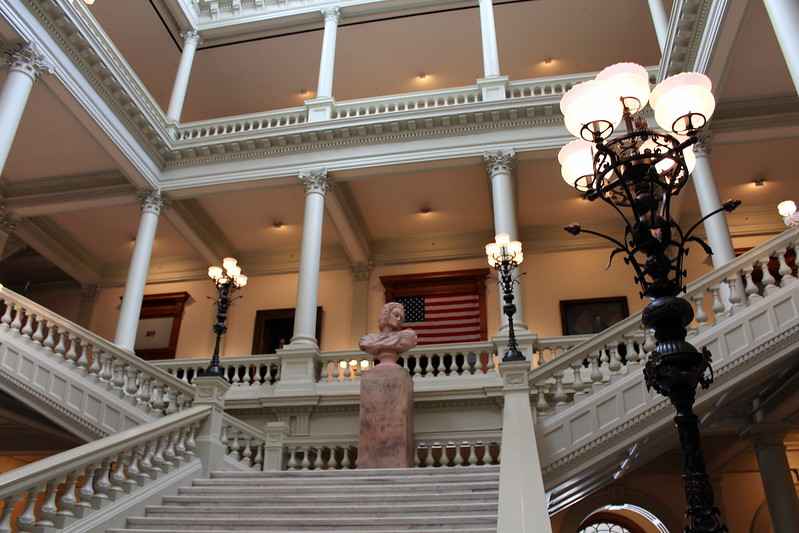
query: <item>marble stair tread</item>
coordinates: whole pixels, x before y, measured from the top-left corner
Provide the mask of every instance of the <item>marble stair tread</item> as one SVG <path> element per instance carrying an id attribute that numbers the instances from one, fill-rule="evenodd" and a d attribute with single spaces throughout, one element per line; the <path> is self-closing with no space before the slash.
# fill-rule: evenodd
<path id="1" fill-rule="evenodd" d="M 383 484 L 387 485 L 400 484 L 445 483 L 451 482 L 464 483 L 481 481 L 498 482 L 499 477 L 498 473 L 485 473 L 451 474 L 447 472 L 443 472 L 438 475 L 421 477 L 417 476 L 405 476 L 395 475 L 375 476 L 367 477 L 346 475 L 323 477 L 291 477 L 273 478 L 249 477 L 245 478 L 239 477 L 218 477 L 196 480 L 194 486 L 212 485 L 262 486 L 315 485 L 357 484 L 372 485 Z"/>
<path id="2" fill-rule="evenodd" d="M 266 494 L 307 494 L 346 493 L 352 496 L 371 493 L 377 489 L 386 489 L 396 496 L 412 496 L 419 493 L 434 494 L 445 494 L 467 490 L 475 491 L 496 489 L 497 482 L 476 482 L 472 483 L 440 483 L 406 484 L 389 487 L 382 485 L 354 485 L 350 484 L 320 485 L 283 486 L 277 485 L 254 486 L 204 485 L 179 488 L 179 494 L 229 494 L 233 493 Z"/>
<path id="3" fill-rule="evenodd" d="M 312 507 L 315 516 L 339 515 L 343 514 L 350 515 L 357 514 L 374 516 L 416 514 L 451 514 L 455 513 L 468 514 L 497 513 L 498 501 L 488 502 L 483 501 L 459 502 L 449 500 L 445 502 L 392 503 L 351 503 L 347 505 L 339 503 L 329 504 L 320 504 L 314 501 Z M 154 505 L 146 507 L 146 516 L 168 516 L 247 515 L 301 514 L 309 509 L 308 504 L 276 505 L 270 502 L 257 506 L 230 505 L 223 507 L 216 506 Z"/>
<path id="4" fill-rule="evenodd" d="M 351 494 L 301 495 L 251 495 L 236 493 L 222 495 L 214 493 L 193 495 L 182 494 L 164 497 L 163 503 L 167 505 L 179 504 L 189 506 L 199 505 L 226 506 L 233 504 L 248 504 L 252 505 L 306 503 L 321 504 L 325 503 L 334 504 L 344 504 L 352 502 Z M 448 501 L 472 501 L 477 500 L 498 501 L 498 491 L 495 487 L 494 490 L 447 492 Z M 396 492 L 384 493 L 371 493 L 358 496 L 358 502 L 362 503 L 394 501 L 396 497 Z M 429 501 L 429 493 L 417 499 L 424 501 Z"/>
<path id="5" fill-rule="evenodd" d="M 210 473 L 210 478 L 244 478 L 248 479 L 255 478 L 289 478 L 328 477 L 335 477 L 345 475 L 349 477 L 366 477 L 395 476 L 414 477 L 437 476 L 444 472 L 455 475 L 471 475 L 477 473 L 492 473 L 499 474 L 499 465 L 479 465 L 467 467 L 440 467 L 381 469 L 368 469 L 360 470 L 356 469 L 302 470 L 270 471 L 214 471 Z"/>
<path id="6" fill-rule="evenodd" d="M 269 516 L 259 517 L 181 517 L 136 517 L 127 519 L 127 525 L 133 528 L 158 528 L 181 529 L 185 531 L 201 531 L 225 528 L 232 530 L 250 531 L 254 528 L 282 527 L 302 531 L 327 527 L 333 530 L 343 528 L 355 530 L 364 528 L 375 531 L 413 527 L 428 530 L 447 527 L 452 528 L 459 525 L 480 526 L 495 525 L 497 521 L 497 513 L 470 515 L 459 514 L 430 516 L 413 514 L 401 517 L 346 516 L 332 517 L 317 517 L 314 512 L 312 516 L 274 517 Z"/>

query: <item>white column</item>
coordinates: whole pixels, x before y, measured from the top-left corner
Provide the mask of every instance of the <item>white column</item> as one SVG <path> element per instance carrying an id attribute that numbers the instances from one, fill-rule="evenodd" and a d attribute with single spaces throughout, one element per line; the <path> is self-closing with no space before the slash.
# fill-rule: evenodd
<path id="1" fill-rule="evenodd" d="M 516 206 L 512 173 L 515 162 L 516 154 L 512 151 L 487 153 L 483 156 L 491 183 L 495 235 L 502 233 L 508 234 L 511 240 L 519 240 L 516 213 Z M 514 325 L 517 330 L 526 330 L 527 326 L 524 321 L 522 293 L 520 283 L 514 287 L 514 301 L 517 310 L 514 316 Z M 498 285 L 500 313 L 500 331 L 507 329 L 507 318 L 502 311 L 503 305 L 501 290 Z M 518 269 L 513 276 L 519 277 Z"/>
<path id="2" fill-rule="evenodd" d="M 291 345 L 294 347 L 302 345 L 318 349 L 316 338 L 316 320 L 321 252 L 325 197 L 330 185 L 326 168 L 302 172 L 299 177 L 305 188 L 306 193 L 300 263 L 294 329 Z"/>
<path id="3" fill-rule="evenodd" d="M 4 168 L 34 82 L 41 73 L 52 72 L 52 68 L 34 46 L 29 44 L 21 44 L 6 53 L 6 60 L 9 66 L 9 71 L 0 95 L 0 174 Z"/>
<path id="4" fill-rule="evenodd" d="M 484 78 L 492 77 L 500 75 L 500 69 L 497 40 L 493 8 L 493 0 L 479 0 L 483 57 L 484 69 Z"/>
<path id="5" fill-rule="evenodd" d="M 340 15 L 339 8 L 329 8 L 322 11 L 324 18 L 324 30 L 320 63 L 317 91 L 316 98 L 332 98 L 332 94 L 335 64 L 336 42 L 338 24 Z"/>
<path id="6" fill-rule="evenodd" d="M 200 41 L 199 33 L 194 30 L 190 30 L 183 33 L 184 42 L 183 49 L 171 96 L 167 116 L 171 120 L 179 123 L 189 84 L 193 61 L 196 51 Z"/>
<path id="7" fill-rule="evenodd" d="M 792 79 L 797 92 L 799 94 L 799 3 L 795 0 L 764 0 L 765 5 Z"/>
<path id="8" fill-rule="evenodd" d="M 137 236 L 129 269 L 114 342 L 121 347 L 133 351 L 139 320 L 141 308 L 159 216 L 164 203 L 159 191 L 152 191 L 142 197 L 142 211 Z"/>
<path id="9" fill-rule="evenodd" d="M 650 12 L 661 53 L 663 53 L 665 49 L 668 32 L 669 17 L 667 13 L 662 0 L 648 0 Z"/>
<path id="10" fill-rule="evenodd" d="M 783 436 L 781 432 L 766 431 L 753 437 L 753 442 L 760 471 L 761 478 L 766 495 L 774 533 L 796 533 L 799 529 L 799 503 L 786 455 L 786 451 L 783 441 Z"/>
<path id="11" fill-rule="evenodd" d="M 503 381 L 504 402 L 502 418 L 502 434 L 499 488 L 498 533 L 552 533 L 548 510 L 548 499 L 544 485 L 533 420 L 534 415 L 530 406 L 529 361 L 503 362 L 499 368 Z"/>
<path id="12" fill-rule="evenodd" d="M 709 139 L 705 137 L 694 146 L 697 162 L 692 175 L 694 186 L 697 196 L 701 216 L 704 216 L 721 207 L 721 202 L 710 164 L 709 158 L 710 150 Z M 735 256 L 725 212 L 722 212 L 707 219 L 704 223 L 707 241 L 713 251 L 712 260 L 714 268 L 718 268 L 733 260 Z"/>

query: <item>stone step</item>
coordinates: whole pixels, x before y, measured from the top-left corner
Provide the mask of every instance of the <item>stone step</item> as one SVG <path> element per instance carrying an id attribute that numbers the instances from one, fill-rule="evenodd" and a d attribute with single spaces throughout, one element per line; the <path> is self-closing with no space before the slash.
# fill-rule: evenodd
<path id="1" fill-rule="evenodd" d="M 182 494 L 164 497 L 162 502 L 166 505 L 209 506 L 214 507 L 236 505 L 246 505 L 261 506 L 269 504 L 307 504 L 306 510 L 320 504 L 326 504 L 345 505 L 353 502 L 352 495 L 347 493 L 325 494 L 276 494 L 253 495 L 240 492 L 225 494 L 219 494 L 213 490 L 202 494 Z M 446 501 L 455 503 L 479 501 L 498 502 L 498 491 L 495 486 L 494 490 L 466 491 L 447 492 Z M 362 504 L 371 503 L 382 503 L 388 501 L 396 501 L 397 492 L 382 493 L 373 491 L 368 494 L 359 495 L 357 501 Z M 424 502 L 431 501 L 428 493 L 416 499 Z M 404 498 L 405 503 L 412 503 L 412 499 L 407 494 Z"/>
<path id="2" fill-rule="evenodd" d="M 412 515 L 401 517 L 342 516 L 338 517 L 314 517 L 313 509 L 309 509 L 310 516 L 284 517 L 192 517 L 144 517 L 128 518 L 127 524 L 130 528 L 156 530 L 163 532 L 165 529 L 188 532 L 219 530 L 252 532 L 256 529 L 267 531 L 279 528 L 302 532 L 317 530 L 336 532 L 347 530 L 360 532 L 367 531 L 383 532 L 387 530 L 424 531 L 438 531 L 442 529 L 456 529 L 460 525 L 485 528 L 491 526 L 496 527 L 497 513 L 490 513 L 475 515 L 440 515 L 436 516 Z"/>
<path id="3" fill-rule="evenodd" d="M 499 465 L 479 465 L 464 467 L 437 467 L 386 469 L 359 469 L 297 470 L 275 471 L 214 471 L 210 473 L 210 478 L 276 478 L 341 476 L 345 474 L 349 477 L 402 476 L 406 477 L 425 476 L 435 476 L 445 473 L 449 475 L 466 475 L 478 472 L 499 474 Z"/>
<path id="4" fill-rule="evenodd" d="M 385 488 L 398 498 L 400 495 L 411 496 L 422 493 L 429 494 L 447 494 L 452 492 L 497 490 L 498 485 L 496 481 L 490 482 L 483 481 L 479 482 L 459 482 L 441 483 L 437 482 L 425 483 L 410 483 L 399 485 L 395 487 L 385 487 L 381 485 L 357 484 L 333 484 L 317 485 L 310 483 L 299 485 L 290 485 L 268 484 L 263 485 L 251 484 L 246 486 L 214 485 L 197 484 L 179 489 L 179 494 L 304 494 L 320 494 L 339 493 L 348 494 L 354 498 L 359 495 L 372 493 L 377 489 Z"/>
<path id="5" fill-rule="evenodd" d="M 444 483 L 455 482 L 459 483 L 476 482 L 491 482 L 498 483 L 499 479 L 498 472 L 458 474 L 451 474 L 444 472 L 438 475 L 422 476 L 387 475 L 366 477 L 360 476 L 350 476 L 348 472 L 342 472 L 341 475 L 312 477 L 308 476 L 298 476 L 277 478 L 269 477 L 214 477 L 210 479 L 202 479 L 193 481 L 195 486 L 267 486 L 276 485 L 283 486 L 311 484 L 315 486 L 344 484 L 385 485 L 432 483 Z"/>
<path id="6" fill-rule="evenodd" d="M 345 504 L 320 504 L 314 501 L 312 505 L 304 504 L 282 504 L 278 505 L 271 503 L 255 506 L 239 505 L 215 506 L 155 505 L 146 507 L 146 516 L 209 516 L 220 517 L 229 515 L 268 516 L 292 514 L 299 516 L 311 509 L 315 517 L 331 516 L 336 517 L 357 515 L 379 517 L 394 515 L 405 516 L 409 514 L 419 515 L 432 513 L 436 515 L 449 514 L 482 514 L 497 513 L 498 501 L 493 499 L 484 501 L 460 502 L 450 501 L 435 503 L 428 502 L 410 503 L 367 503 L 361 502 Z"/>

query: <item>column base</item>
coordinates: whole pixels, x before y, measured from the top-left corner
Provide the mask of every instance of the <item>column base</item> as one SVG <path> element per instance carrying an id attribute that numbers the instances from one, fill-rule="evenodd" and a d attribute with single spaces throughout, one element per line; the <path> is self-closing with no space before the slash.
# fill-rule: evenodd
<path id="1" fill-rule="evenodd" d="M 281 360 L 280 378 L 275 387 L 275 393 L 280 394 L 303 395 L 316 394 L 316 384 L 318 380 L 320 353 L 315 341 L 310 342 L 306 339 L 293 338 L 291 343 L 277 352 Z"/>
<path id="2" fill-rule="evenodd" d="M 507 85 L 509 80 L 508 76 L 492 76 L 477 80 L 477 87 L 481 90 L 482 100 L 485 102 L 502 100 L 506 99 L 506 93 Z"/>
<path id="3" fill-rule="evenodd" d="M 308 122 L 317 122 L 330 120 L 332 117 L 333 109 L 335 105 L 335 99 L 328 97 L 320 97 L 305 101 L 305 105 L 307 113 L 307 118 Z"/>

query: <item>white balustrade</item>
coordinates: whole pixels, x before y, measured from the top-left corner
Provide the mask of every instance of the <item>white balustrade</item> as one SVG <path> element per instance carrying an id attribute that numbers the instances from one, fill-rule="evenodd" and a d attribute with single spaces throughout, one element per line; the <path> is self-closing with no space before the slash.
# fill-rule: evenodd
<path id="1" fill-rule="evenodd" d="M 268 112 L 186 123 L 180 125 L 176 132 L 176 140 L 189 142 L 206 140 L 224 136 L 249 135 L 260 132 L 265 132 L 277 128 L 283 128 L 300 125 L 306 122 L 306 112 L 304 107 L 297 107 Z"/>
<path id="2" fill-rule="evenodd" d="M 241 464 L 254 470 L 263 470 L 264 450 L 264 444 L 265 440 L 263 432 L 230 415 L 225 414 L 223 418 L 221 441 L 226 447 L 228 457 Z"/>
<path id="3" fill-rule="evenodd" d="M 307 444 L 287 444 L 285 448 L 286 458 L 285 464 L 287 470 L 343 470 L 356 468 L 357 460 L 357 444 L 350 442 L 331 442 L 317 445 Z"/>
<path id="4" fill-rule="evenodd" d="M 220 365 L 228 382 L 237 387 L 256 387 L 273 385 L 279 380 L 280 364 L 280 358 L 275 355 L 255 355 L 242 357 L 221 357 Z M 206 369 L 210 361 L 210 356 L 195 358 L 186 358 L 152 361 L 150 363 L 168 373 L 187 385 L 191 385 L 195 379 Z"/>
<path id="5" fill-rule="evenodd" d="M 411 111 L 439 108 L 478 103 L 482 100 L 480 88 L 473 86 L 432 91 L 416 92 L 404 94 L 347 101 L 337 102 L 333 111 L 332 119 L 347 119 L 376 116 Z"/>
<path id="6" fill-rule="evenodd" d="M 161 475 L 186 465 L 196 457 L 196 436 L 201 424 L 211 413 L 211 407 L 198 406 L 179 413 L 58 454 L 0 475 L 0 500 L 4 503 L 0 514 L 0 533 L 43 530 L 58 531 L 79 526 L 78 522 L 101 512 L 101 508 L 109 503 L 121 500 L 138 491 L 142 491 Z M 167 459 L 160 448 L 155 461 L 151 450 L 160 445 L 165 447 Z M 22 506 L 19 516 L 13 517 L 12 509 Z"/>
<path id="7" fill-rule="evenodd" d="M 414 456 L 414 466 L 422 468 L 483 466 L 498 465 L 500 460 L 500 442 L 498 436 L 492 439 L 482 440 L 426 440 L 417 442 L 416 450 Z"/>

